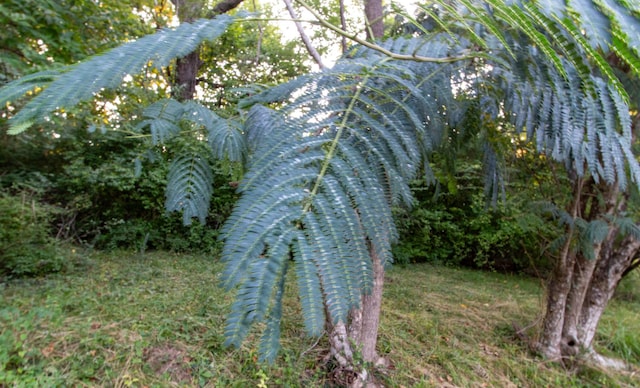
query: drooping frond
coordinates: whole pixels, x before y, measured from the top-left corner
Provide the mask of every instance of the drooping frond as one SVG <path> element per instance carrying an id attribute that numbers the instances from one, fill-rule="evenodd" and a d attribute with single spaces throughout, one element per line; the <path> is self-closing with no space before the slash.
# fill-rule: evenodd
<path id="1" fill-rule="evenodd" d="M 594 248 L 594 244 L 600 244 L 606 237 L 610 228 L 608 223 L 603 220 L 597 219 L 588 222 L 580 219 L 577 219 L 582 222 L 575 222 L 579 229 L 578 234 L 578 248 L 587 260 L 592 260 L 596 259 Z"/>
<path id="2" fill-rule="evenodd" d="M 640 240 L 640 228 L 632 218 L 628 217 L 613 217 L 613 222 L 619 229 L 621 236 L 625 236 L 630 235 L 635 239 Z"/>
<path id="3" fill-rule="evenodd" d="M 640 8 L 636 2 L 630 1 L 604 0 L 571 0 L 564 2 L 552 0 L 539 1 L 538 9 L 557 21 L 578 41 L 581 47 L 585 48 L 609 82 L 613 82 L 619 94 L 623 94 L 619 88 L 610 65 L 605 58 L 611 51 L 630 67 L 636 76 L 640 75 L 640 19 Z M 596 50 L 600 50 L 604 55 L 600 55 Z M 584 45 L 580 39 L 584 39 Z"/>
<path id="4" fill-rule="evenodd" d="M 504 110 L 517 131 L 526 131 L 529 138 L 535 139 L 538 149 L 553 158 L 563 162 L 580 176 L 591 174 L 597 180 L 602 179 L 610 184 L 616 183 L 624 188 L 627 183 L 627 167 L 631 172 L 633 181 L 640 182 L 638 163 L 630 152 L 631 136 L 631 124 L 629 108 L 624 99 L 613 86 L 595 74 L 589 74 L 590 89 L 584 89 L 584 76 L 568 62 L 562 62 L 565 69 L 564 76 L 557 72 L 555 67 L 545 65 L 544 59 L 535 48 L 528 46 L 519 49 L 517 57 L 506 67 L 496 66 L 491 70 L 492 84 L 498 86 L 490 89 L 498 93 L 491 98 L 504 102 Z"/>
<path id="5" fill-rule="evenodd" d="M 4 107 L 8 102 L 12 102 L 19 99 L 29 92 L 36 93 L 38 89 L 43 87 L 52 82 L 58 77 L 60 76 L 61 72 L 53 70 L 48 70 L 46 71 L 39 72 L 22 77 L 7 84 L 0 91 L 0 106 Z"/>
<path id="6" fill-rule="evenodd" d="M 209 205 L 212 193 L 213 174 L 210 166 L 206 159 L 196 154 L 178 157 L 171 165 L 168 179 L 165 206 L 168 212 L 175 211 L 181 211 L 183 215 L 183 223 L 190 226 L 192 218 L 197 218 L 204 224 L 209 209 Z"/>
<path id="7" fill-rule="evenodd" d="M 152 104 L 145 108 L 143 112 L 144 119 L 135 127 L 139 130 L 149 129 L 153 145 L 163 144 L 181 131 L 181 122 L 186 122 L 204 128 L 214 159 L 225 159 L 235 162 L 242 162 L 246 159 L 247 147 L 240 123 L 233 119 L 224 119 L 203 105 L 193 100 L 182 103 L 172 99 L 163 99 Z"/>
<path id="8" fill-rule="evenodd" d="M 224 119 L 206 107 L 194 101 L 189 101 L 182 103 L 172 99 L 163 99 L 152 104 L 145 108 L 142 115 L 143 119 L 136 127 L 139 131 L 149 130 L 153 145 L 165 144 L 172 138 L 178 135 L 185 126 L 190 131 L 195 129 L 200 136 L 205 135 L 210 146 L 211 156 L 217 159 L 243 163 L 246 158 L 247 148 L 240 124 L 232 119 Z M 193 217 L 197 217 L 204 223 L 209 207 L 210 198 L 212 194 L 212 184 L 213 176 L 207 161 L 209 155 L 199 155 L 193 154 L 185 158 L 179 158 L 173 162 L 169 172 L 166 193 L 166 211 L 182 211 L 184 223 L 188 225 Z M 135 169 L 140 169 L 142 165 L 138 162 Z"/>
<path id="9" fill-rule="evenodd" d="M 235 17 L 220 14 L 213 19 L 204 19 L 189 23 L 184 23 L 174 29 L 165 29 L 118 47 L 79 64 L 67 67 L 66 72 L 56 76 L 46 88 L 24 106 L 10 121 L 10 133 L 17 134 L 28 128 L 33 123 L 59 108 L 75 106 L 78 102 L 89 99 L 102 90 L 118 87 L 126 75 L 139 73 L 150 63 L 158 67 L 168 66 L 172 59 L 184 56 L 193 51 L 202 41 L 214 39 L 223 33 Z M 38 80 L 37 86 L 43 87 L 43 77 L 51 76 L 50 71 L 32 75 L 28 84 L 21 79 L 5 86 L 0 93 L 4 96 L 16 98 L 29 90 L 27 86 Z"/>
<path id="10" fill-rule="evenodd" d="M 296 91 L 282 96 L 272 92 L 252 98 L 252 102 L 282 101 L 286 97 L 291 102 L 277 112 L 259 104 L 252 107 L 245 124 L 250 146 L 254 150 L 248 162 L 248 171 L 240 185 L 241 197 L 222 231 L 225 243 L 221 259 L 227 264 L 222 277 L 227 288 L 237 288 L 237 298 L 227 323 L 227 344 L 239 344 L 254 323 L 279 315 L 279 287 L 289 255 L 293 258 L 306 329 L 312 335 L 321 334 L 325 321 L 325 311 L 332 322 L 345 321 L 349 310 L 359 304 L 361 295 L 371 290 L 372 270 L 371 254 L 375 254 L 385 262 L 391 261 L 390 247 L 396 236 L 391 210 L 393 203 L 410 203 L 412 199 L 408 183 L 418 171 L 428 143 L 438 144 L 427 130 L 429 122 L 441 119 L 451 94 L 437 92 L 438 85 L 446 84 L 449 91 L 454 70 L 450 65 L 430 65 L 392 61 L 371 50 L 358 49 L 333 69 L 295 83 Z M 426 43 L 403 39 L 388 42 L 386 47 L 397 52 L 412 50 L 447 53 L 452 48 L 441 42 Z M 261 356 L 268 359 L 273 357 L 275 326 L 268 326 L 261 345 Z"/>
<path id="11" fill-rule="evenodd" d="M 172 137 L 177 135 L 180 131 L 179 123 L 184 113 L 184 108 L 180 102 L 172 99 L 164 99 L 146 107 L 143 112 L 143 117 L 146 118 L 137 125 L 138 130 L 148 127 L 151 135 L 153 145 L 163 144 Z"/>

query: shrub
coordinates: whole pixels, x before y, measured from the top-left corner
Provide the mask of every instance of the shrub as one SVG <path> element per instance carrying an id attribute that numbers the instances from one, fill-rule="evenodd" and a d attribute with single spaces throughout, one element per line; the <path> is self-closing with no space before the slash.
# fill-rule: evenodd
<path id="1" fill-rule="evenodd" d="M 54 239 L 49 236 L 50 221 L 56 209 L 42 205 L 25 193 L 10 195 L 6 193 L 0 193 L 0 276 L 18 277 L 25 276 L 36 276 L 63 270 L 65 266 L 65 260 Z"/>
<path id="2" fill-rule="evenodd" d="M 482 195 L 475 195 L 469 201 L 447 199 L 443 201 L 428 199 L 420 200 L 411 211 L 403 210 L 396 210 L 396 221 L 400 235 L 400 242 L 394 249 L 395 261 L 401 264 L 420 262 L 427 262 L 457 266 L 462 266 L 506 272 L 527 272 L 539 275 L 548 269 L 549 263 L 542 253 L 544 244 L 554 233 L 554 225 L 545 221 L 531 210 L 509 201 L 494 208 L 487 207 Z"/>

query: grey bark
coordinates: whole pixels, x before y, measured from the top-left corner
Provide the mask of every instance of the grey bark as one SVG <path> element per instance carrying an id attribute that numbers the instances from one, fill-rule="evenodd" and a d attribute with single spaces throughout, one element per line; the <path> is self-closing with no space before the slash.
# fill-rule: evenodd
<path id="1" fill-rule="evenodd" d="M 559 257 L 547 287 L 547 302 L 540 341 L 540 351 L 542 355 L 550 359 L 559 360 L 562 358 L 562 352 L 561 345 L 565 316 L 565 312 L 568 296 L 571 289 L 571 285 L 575 263 L 575 255 L 571 248 L 574 233 L 573 226 L 567 226 L 567 236 Z M 583 186 L 584 182 L 582 178 L 576 178 L 574 182 L 574 197 L 570 206 L 569 212 L 572 218 L 578 217 Z"/>
<path id="2" fill-rule="evenodd" d="M 579 357 L 582 361 L 602 367 L 619 369 L 624 363 L 599 355 L 593 348 L 593 340 L 601 317 L 624 273 L 632 266 L 634 259 L 640 251 L 640 242 L 631 236 L 626 236 L 620 241 L 619 227 L 610 221 L 626 211 L 627 195 L 620 193 L 617 183 L 609 185 L 599 185 L 589 178 L 586 182 L 576 181 L 570 213 L 574 218 L 578 216 L 589 221 L 597 219 L 609 220 L 610 224 L 607 234 L 602 241 L 594 241 L 593 245 L 595 260 L 589 260 L 575 249 L 571 249 L 571 238 L 574 231 L 568 230 L 569 237 L 563 249 L 548 287 L 547 306 L 540 338 L 539 351 L 548 358 L 566 361 Z"/>
<path id="3" fill-rule="evenodd" d="M 625 271 L 631 264 L 640 251 L 640 242 L 631 236 L 627 236 L 622 241 L 617 249 L 612 245 L 608 246 L 595 268 L 589 289 L 586 295 L 582 310 L 579 319 L 580 329 L 578 334 L 580 342 L 584 344 L 586 348 L 590 348 L 596 333 L 598 324 L 606 306 L 612 297 Z"/>
<path id="4" fill-rule="evenodd" d="M 347 29 L 345 13 L 345 9 L 344 0 L 340 0 L 339 2 L 340 12 L 340 17 L 341 27 L 343 31 L 346 31 Z M 346 53 L 347 49 L 347 39 L 343 34 L 341 37 L 341 42 L 342 54 Z"/>
<path id="5" fill-rule="evenodd" d="M 378 367 L 386 365 L 386 360 L 378 355 L 376 349 L 381 308 L 384 279 L 384 266 L 381 260 L 376 254 L 372 246 L 370 249 L 370 257 L 372 261 L 374 277 L 371 292 L 362 296 L 360 308 L 352 309 L 347 323 L 341 322 L 335 325 L 328 324 L 329 331 L 330 354 L 343 370 L 341 383 L 350 387 L 375 387 L 376 383 L 372 379 L 371 371 L 366 366 L 357 363 L 357 354 L 368 365 Z"/>

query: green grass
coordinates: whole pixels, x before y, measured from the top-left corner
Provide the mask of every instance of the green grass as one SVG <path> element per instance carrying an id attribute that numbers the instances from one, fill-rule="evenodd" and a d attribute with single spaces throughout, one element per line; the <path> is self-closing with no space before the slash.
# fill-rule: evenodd
<path id="1" fill-rule="evenodd" d="M 224 320 L 233 297 L 217 287 L 221 265 L 210 258 L 166 253 L 80 253 L 70 254 L 72 261 L 84 263 L 73 272 L 39 279 L 16 280 L 0 284 L 0 386 L 158 387 L 177 386 L 318 386 L 329 385 L 325 356 L 326 342 L 305 337 L 293 284 L 287 291 L 283 329 L 283 349 L 275 365 L 257 364 L 257 332 L 239 349 L 224 349 Z M 594 370 L 571 372 L 533 357 L 514 336 L 513 321 L 523 326 L 534 323 L 542 305 L 542 293 L 539 281 L 527 278 L 425 265 L 412 265 L 388 270 L 378 350 L 392 361 L 392 366 L 378 376 L 388 387 L 468 386 L 472 387 L 603 386 L 632 386 L 640 384 L 632 375 L 611 374 Z M 636 292 L 640 279 L 632 276 L 621 288 L 621 294 L 604 316 L 598 342 L 599 348 L 635 363 L 640 362 L 640 316 L 640 298 Z"/>

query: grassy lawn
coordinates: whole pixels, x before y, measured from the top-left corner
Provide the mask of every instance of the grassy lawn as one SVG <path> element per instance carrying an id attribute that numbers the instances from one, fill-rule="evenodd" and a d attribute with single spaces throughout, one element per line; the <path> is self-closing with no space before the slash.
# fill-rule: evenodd
<path id="1" fill-rule="evenodd" d="M 224 320 L 233 297 L 217 287 L 221 265 L 211 258 L 158 252 L 145 254 L 80 252 L 69 252 L 72 261 L 80 263 L 73 272 L 39 279 L 15 280 L 0 284 L 0 386 L 61 386 L 92 387 L 303 386 L 312 387 L 330 385 L 331 365 L 325 361 L 326 342 L 305 337 L 293 283 L 288 290 L 283 327 L 283 349 L 275 365 L 263 365 L 256 363 L 258 331 L 239 349 L 224 349 Z M 378 349 L 391 360 L 392 366 L 378 377 L 390 387 L 468 386 L 472 387 L 605 386 L 640 386 L 639 374 L 611 374 L 593 370 L 568 371 L 532 356 L 514 336 L 512 322 L 524 326 L 534 325 L 543 302 L 540 280 L 427 265 L 393 267 L 388 272 Z M 640 277 L 634 275 L 621 286 L 620 296 L 612 303 L 602 323 L 597 345 L 602 352 L 622 357 L 636 364 L 640 362 Z"/>

